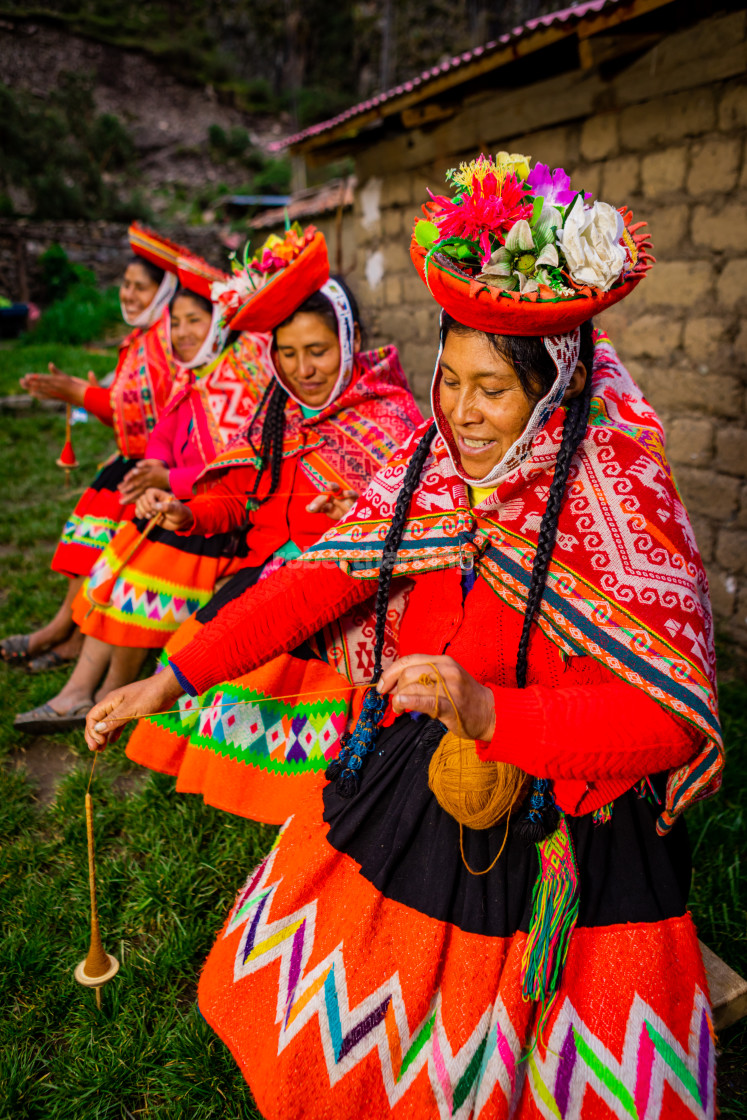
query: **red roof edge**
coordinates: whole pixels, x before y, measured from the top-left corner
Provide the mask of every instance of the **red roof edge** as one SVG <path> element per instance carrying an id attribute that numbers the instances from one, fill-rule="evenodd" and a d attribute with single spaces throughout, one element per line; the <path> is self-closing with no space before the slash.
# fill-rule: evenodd
<path id="1" fill-rule="evenodd" d="M 582 3 L 529 20 L 496 39 L 455 56 L 390 89 L 356 104 L 332 118 L 318 123 L 290 136 L 269 145 L 270 151 L 280 151 L 332 130 L 377 106 L 382 106 L 405 93 L 410 93 L 434 79 L 450 71 L 456 71 L 484 55 L 503 48 L 529 36 L 537 31 L 568 23 L 574 26 L 591 13 L 596 15 L 631 4 L 634 0 L 588 0 Z"/>

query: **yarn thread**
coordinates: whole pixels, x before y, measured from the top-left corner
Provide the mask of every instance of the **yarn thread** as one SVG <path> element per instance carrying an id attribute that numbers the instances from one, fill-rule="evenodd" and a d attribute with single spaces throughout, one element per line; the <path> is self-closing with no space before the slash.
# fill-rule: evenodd
<path id="1" fill-rule="evenodd" d="M 532 892 L 532 913 L 521 963 L 522 996 L 526 1000 L 540 1001 L 540 1013 L 534 1037 L 539 1041 L 548 1022 L 562 977 L 571 937 L 577 921 L 579 909 L 578 874 L 571 835 L 565 816 L 561 814 L 556 830 L 536 846 L 541 867 Z"/>
<path id="2" fill-rule="evenodd" d="M 465 737 L 459 712 L 451 694 L 436 665 L 429 663 L 435 675 L 435 683 L 424 673 L 418 681 L 423 684 L 435 684 L 436 690 L 434 704 L 435 718 L 438 718 L 441 690 L 451 706 L 457 726 L 457 733 L 446 731 L 432 757 L 428 773 L 428 784 L 440 806 L 458 821 L 460 833 L 460 851 L 463 863 L 469 873 L 474 876 L 486 875 L 496 864 L 506 846 L 513 806 L 521 799 L 527 776 L 518 768 L 505 764 L 484 762 L 477 757 L 475 740 Z M 493 828 L 506 815 L 506 830 L 500 849 L 487 868 L 477 871 L 471 867 L 464 853 L 464 826 L 477 829 Z"/>

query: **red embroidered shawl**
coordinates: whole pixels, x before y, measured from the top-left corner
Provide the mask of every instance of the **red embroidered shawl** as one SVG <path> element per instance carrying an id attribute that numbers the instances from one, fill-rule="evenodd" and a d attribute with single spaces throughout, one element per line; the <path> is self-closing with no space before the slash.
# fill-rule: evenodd
<path id="1" fill-rule="evenodd" d="M 299 466 L 317 489 L 323 493 L 334 481 L 344 488 L 363 491 L 376 473 L 409 438 L 423 417 L 411 393 L 394 346 L 389 346 L 357 355 L 350 384 L 329 406 L 306 418 L 298 404 L 291 397 L 286 404 L 283 457 L 300 456 Z M 262 409 L 250 422 L 229 448 L 212 463 L 202 477 L 209 484 L 209 471 L 242 465 L 258 466 L 264 413 Z"/>
<path id="2" fill-rule="evenodd" d="M 254 412 L 272 375 L 272 365 L 270 355 L 271 336 L 245 332 L 217 359 L 204 368 L 195 371 L 182 369 L 176 374 L 174 390 L 161 415 L 165 416 L 176 409 L 188 396 L 191 406 L 193 430 L 203 462 L 207 465 L 223 452 L 243 429 Z"/>
<path id="3" fill-rule="evenodd" d="M 690 523 L 665 458 L 661 423 L 619 360 L 607 337 L 599 334 L 595 351 L 590 425 L 572 468 L 538 621 L 546 635 L 567 655 L 590 655 L 703 732 L 704 744 L 694 761 L 670 774 L 665 808 L 657 825 L 665 833 L 685 806 L 716 791 L 720 785 L 723 753 L 716 701 L 713 629 L 707 581 Z M 485 502 L 470 510 L 467 488 L 453 469 L 443 438 L 436 436 L 413 499 L 394 574 L 410 575 L 459 564 L 460 553 L 473 555 L 477 573 L 505 603 L 524 613 L 539 528 L 562 436 L 563 408 L 558 408 L 535 437 L 528 457 L 505 477 Z M 408 461 L 424 430 L 424 424 L 378 475 L 350 513 L 301 558 L 307 562 L 335 561 L 356 577 L 378 578 L 382 546 Z"/>
<path id="4" fill-rule="evenodd" d="M 154 324 L 145 330 L 138 328 L 129 334 L 121 344 L 118 363 L 110 396 L 114 417 L 114 428 L 119 452 L 126 458 L 140 458 L 144 455 L 148 438 L 171 392 L 177 365 L 171 353 L 165 312 Z"/>

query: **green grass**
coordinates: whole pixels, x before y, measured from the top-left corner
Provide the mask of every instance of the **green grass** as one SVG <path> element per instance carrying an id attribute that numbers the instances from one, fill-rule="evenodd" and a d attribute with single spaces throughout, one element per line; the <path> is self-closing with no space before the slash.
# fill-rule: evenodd
<path id="1" fill-rule="evenodd" d="M 88 891 L 83 797 L 91 760 L 80 731 L 52 737 L 53 752 L 73 751 L 78 761 L 60 784 L 55 802 L 39 806 L 33 781 L 14 766 L 28 740 L 12 730 L 13 715 L 50 697 L 66 677 L 65 669 L 35 677 L 0 663 L 0 759 L 0 948 L 0 1118 L 18 1120 L 125 1120 L 130 1117 L 249 1120 L 258 1116 L 239 1068 L 196 1011 L 195 988 L 200 968 L 242 879 L 270 846 L 275 830 L 210 809 L 197 798 L 175 796 L 173 780 L 147 773 L 127 761 L 120 743 L 97 763 L 94 789 L 101 922 L 105 946 L 123 962 L 119 976 L 103 992 L 103 1012 L 96 1013 L 93 993 L 77 986 L 72 969 L 86 954 L 88 942 Z M 55 459 L 65 434 L 62 416 L 35 409 L 0 425 L 0 477 L 3 481 L 4 515 L 0 524 L 0 635 L 24 631 L 50 618 L 64 590 L 64 579 L 48 570 L 55 538 L 79 491 L 66 491 Z M 112 449 L 111 433 L 95 420 L 72 429 L 80 466 L 73 479 L 81 488 Z M 90 357 L 78 354 L 78 372 Z"/>
<path id="2" fill-rule="evenodd" d="M 258 1115 L 233 1059 L 200 1018 L 194 1003 L 196 977 L 238 885 L 272 840 L 274 830 L 209 809 L 198 798 L 175 795 L 173 780 L 141 771 L 126 760 L 120 743 L 101 758 L 94 783 L 101 917 L 105 946 L 122 960 L 121 974 L 104 991 L 102 1013 L 96 1013 L 93 994 L 78 987 L 71 974 L 88 947 L 88 911 L 83 796 L 91 760 L 79 732 L 50 740 L 61 754 L 69 747 L 78 758 L 51 804 L 38 804 L 34 782 L 15 768 L 24 739 L 12 730 L 13 715 L 48 698 L 66 678 L 64 669 L 38 678 L 0 664 L 0 759 L 0 900 L 0 1120 L 127 1120 L 132 1117 L 184 1120 L 250 1120 Z M 63 439 L 63 417 L 38 410 L 0 424 L 0 474 L 4 504 L 0 529 L 0 635 L 24 631 L 49 619 L 63 591 L 63 580 L 47 569 L 52 547 L 76 493 L 65 490 L 54 461 Z M 688 817 L 696 868 L 691 902 L 700 937 L 740 973 L 747 976 L 747 873 L 739 855 L 747 844 L 747 684 L 735 679 L 723 684 L 720 697 L 730 762 L 720 795 L 692 809 Z M 722 1032 L 720 1066 L 722 1117 L 747 1119 L 747 1023 Z M 74 428 L 75 449 L 82 466 L 73 477 L 81 488 L 112 448 L 111 433 L 94 421 Z M 67 355 L 67 369 L 83 371 L 90 357 L 82 352 Z"/>
<path id="3" fill-rule="evenodd" d="M 113 348 L 87 350 L 81 347 L 47 342 L 37 343 L 30 341 L 22 345 L 15 342 L 0 343 L 0 397 L 22 393 L 18 380 L 28 372 L 48 373 L 48 364 L 52 362 L 65 373 L 84 378 L 91 369 L 100 379 L 116 367 L 117 351 Z"/>

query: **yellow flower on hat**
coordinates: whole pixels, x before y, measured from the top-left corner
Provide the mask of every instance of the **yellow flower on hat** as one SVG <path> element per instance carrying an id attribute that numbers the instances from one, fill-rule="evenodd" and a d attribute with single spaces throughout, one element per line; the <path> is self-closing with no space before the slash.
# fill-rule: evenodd
<path id="1" fill-rule="evenodd" d="M 495 160 L 495 164 L 498 175 L 502 177 L 509 173 L 515 174 L 519 180 L 523 181 L 528 177 L 530 169 L 529 165 L 531 157 L 516 153 L 509 154 L 508 152 L 502 151 L 497 153 Z"/>
<path id="2" fill-rule="evenodd" d="M 474 188 L 475 183 L 482 183 L 490 175 L 494 176 L 499 187 L 502 185 L 507 175 L 512 174 L 521 182 L 529 176 L 529 164 L 531 157 L 520 154 L 510 154 L 506 152 L 498 152 L 495 161 L 490 157 L 483 154 L 468 163 L 460 163 L 459 168 L 450 170 L 447 174 L 447 180 L 454 185 L 459 186 L 471 192 Z"/>

